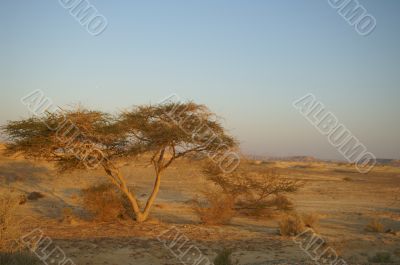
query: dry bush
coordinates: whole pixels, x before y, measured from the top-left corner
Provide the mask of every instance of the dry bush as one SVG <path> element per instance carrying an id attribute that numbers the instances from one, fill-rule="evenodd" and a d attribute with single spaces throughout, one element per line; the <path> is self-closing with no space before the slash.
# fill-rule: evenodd
<path id="1" fill-rule="evenodd" d="M 103 184 L 95 185 L 88 188 L 82 190 L 83 203 L 83 207 L 90 212 L 95 220 L 100 221 L 109 221 L 114 220 L 117 218 L 123 219 L 129 216 L 129 202 L 121 192 L 119 192 L 112 184 L 104 183 Z"/>
<path id="2" fill-rule="evenodd" d="M 35 201 L 37 200 L 45 197 L 42 193 L 34 191 L 35 192 L 32 192 L 27 195 L 27 199 L 31 201 Z"/>
<path id="3" fill-rule="evenodd" d="M 319 220 L 320 218 L 318 214 L 312 213 L 308 213 L 310 214 L 303 214 L 302 216 L 302 220 L 305 226 L 311 228 L 316 229 L 319 225 Z"/>
<path id="4" fill-rule="evenodd" d="M 365 231 L 369 232 L 373 232 L 380 233 L 384 232 L 384 226 L 379 220 L 375 218 L 376 219 L 371 220 L 370 223 L 367 224 L 365 228 Z"/>
<path id="5" fill-rule="evenodd" d="M 239 264 L 237 260 L 235 261 L 237 262 L 233 262 L 231 258 L 232 251 L 231 250 L 223 249 L 222 251 L 218 253 L 218 254 L 214 260 L 213 264 L 216 265 L 235 265 Z"/>
<path id="6" fill-rule="evenodd" d="M 62 210 L 61 214 L 61 218 L 60 221 L 65 223 L 68 224 L 73 225 L 78 223 L 79 218 L 77 218 L 73 211 L 73 209 L 69 207 L 64 207 Z"/>
<path id="7" fill-rule="evenodd" d="M 369 262 L 378 263 L 392 263 L 392 261 L 391 254 L 387 252 L 377 252 L 375 255 L 375 256 L 369 258 Z"/>
<path id="8" fill-rule="evenodd" d="M 193 200 L 194 204 L 193 208 L 196 213 L 199 217 L 202 223 L 209 225 L 220 225 L 227 224 L 232 219 L 235 214 L 234 208 L 234 201 L 232 197 L 228 195 L 222 193 L 216 190 L 211 190 L 207 191 L 203 191 L 203 195 L 206 200 L 195 199 Z"/>
<path id="9" fill-rule="evenodd" d="M 299 215 L 295 214 L 287 214 L 282 217 L 279 223 L 280 233 L 283 236 L 295 236 L 300 233 L 305 229 L 305 226 L 302 219 Z"/>
<path id="10" fill-rule="evenodd" d="M 20 226 L 20 221 L 16 214 L 16 210 L 19 204 L 18 198 L 8 191 L 0 195 L 0 252 L 10 252 L 16 250 L 15 242 L 19 239 L 22 234 Z"/>
<path id="11" fill-rule="evenodd" d="M 73 210 L 72 208 L 66 207 L 62 209 L 62 218 L 65 219 L 69 219 L 74 217 Z"/>
<path id="12" fill-rule="evenodd" d="M 283 195 L 286 193 L 291 193 L 297 191 L 304 183 L 294 179 L 282 176 L 275 170 L 267 169 L 264 168 L 260 170 L 250 171 L 246 168 L 239 168 L 230 173 L 225 173 L 216 165 L 210 163 L 205 166 L 204 172 L 210 181 L 211 181 L 223 191 L 221 192 L 232 197 L 235 205 L 235 210 L 240 213 L 252 216 L 263 216 L 271 214 L 271 209 L 275 207 L 278 210 L 289 211 L 293 209 L 293 205 L 288 198 Z"/>
<path id="13" fill-rule="evenodd" d="M 294 208 L 293 203 L 285 196 L 281 194 L 278 194 L 272 201 L 272 205 L 276 207 L 277 210 L 284 211 L 292 211 Z"/>

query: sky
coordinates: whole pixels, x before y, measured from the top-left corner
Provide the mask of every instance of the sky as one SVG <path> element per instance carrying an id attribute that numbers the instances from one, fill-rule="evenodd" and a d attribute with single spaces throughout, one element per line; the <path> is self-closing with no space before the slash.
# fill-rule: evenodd
<path id="1" fill-rule="evenodd" d="M 342 155 L 328 142 L 327 137 L 323 135 L 292 106 L 292 102 L 310 92 L 377 157 L 400 159 L 400 103 L 400 15 L 400 0 L 359 0 L 360 4 L 376 19 L 376 29 L 367 36 L 362 36 L 325 0 L 210 0 L 194 1 L 190 0 L 128 1 L 92 0 L 88 1 L 107 19 L 108 25 L 102 33 L 96 36 L 91 35 L 59 1 L 0 0 L 0 125 L 7 121 L 29 117 L 29 110 L 19 100 L 33 90 L 39 89 L 57 105 L 64 106 L 78 103 L 88 107 L 114 113 L 139 104 L 156 103 L 172 94 L 206 105 L 221 117 L 227 130 L 239 140 L 244 153 L 275 156 L 306 155 L 327 159 L 343 159 Z"/>

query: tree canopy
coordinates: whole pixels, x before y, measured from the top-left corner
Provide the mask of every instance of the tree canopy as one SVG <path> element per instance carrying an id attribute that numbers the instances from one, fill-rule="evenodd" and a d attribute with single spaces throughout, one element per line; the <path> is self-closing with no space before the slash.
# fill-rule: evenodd
<path id="1" fill-rule="evenodd" d="M 206 106 L 189 102 L 138 106 L 133 109 L 114 116 L 107 113 L 80 108 L 71 110 L 63 110 L 18 121 L 11 121 L 1 128 L 9 138 L 6 148 L 7 155 L 21 154 L 30 159 L 42 159 L 55 163 L 60 171 L 79 169 L 103 168 L 109 178 L 128 198 L 138 221 L 146 220 L 160 187 L 162 173 L 176 159 L 190 155 L 198 155 L 207 156 L 224 170 L 233 168 L 238 164 L 239 158 L 234 151 L 237 146 L 236 140 L 227 133 L 216 117 Z M 148 153 L 152 154 L 149 162 L 154 166 L 155 176 L 155 181 L 153 189 L 144 209 L 140 209 L 138 201 L 133 190 L 129 189 L 126 180 L 118 168 L 118 161 L 125 160 Z"/>

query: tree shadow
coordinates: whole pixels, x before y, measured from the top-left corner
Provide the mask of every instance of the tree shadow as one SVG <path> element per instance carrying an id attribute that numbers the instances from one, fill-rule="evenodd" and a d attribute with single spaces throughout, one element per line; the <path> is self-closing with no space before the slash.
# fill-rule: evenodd
<path id="1" fill-rule="evenodd" d="M 45 167 L 41 166 L 37 166 L 32 163 L 25 161 L 14 161 L 16 162 L 11 162 L 1 165 L 0 166 L 0 180 L 7 185 L 12 184 L 16 182 L 23 182 L 31 185 L 38 184 L 40 181 L 42 176 L 49 174 L 49 169 Z"/>
<path id="2" fill-rule="evenodd" d="M 55 173 L 50 169 L 44 166 L 39 166 L 29 161 L 12 161 L 0 165 L 0 184 L 12 187 L 12 189 L 26 195 L 30 192 L 37 191 L 45 195 L 45 198 L 40 199 L 42 203 L 38 204 L 34 201 L 30 201 L 33 211 L 40 213 L 40 214 L 48 217 L 52 217 L 60 215 L 61 210 L 57 209 L 71 206 L 62 197 L 58 195 L 51 189 L 44 185 L 49 178 Z M 60 205 L 57 207 L 54 205 Z"/>

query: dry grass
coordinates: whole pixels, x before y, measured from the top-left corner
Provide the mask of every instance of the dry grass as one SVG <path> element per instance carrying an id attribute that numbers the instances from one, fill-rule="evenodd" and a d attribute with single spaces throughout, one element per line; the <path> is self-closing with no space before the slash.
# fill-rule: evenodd
<path id="1" fill-rule="evenodd" d="M 23 236 L 20 224 L 20 218 L 16 216 L 16 212 L 17 208 L 20 203 L 20 198 L 9 191 L 7 191 L 0 195 L 0 265 L 37 265 L 41 262 L 33 255 L 30 252 L 22 251 L 21 246 L 16 242 Z"/>
<path id="2" fill-rule="evenodd" d="M 233 262 L 231 257 L 232 251 L 230 250 L 225 249 L 218 253 L 218 254 L 214 260 L 213 264 L 216 265 L 237 265 L 239 261 Z"/>
<path id="3" fill-rule="evenodd" d="M 378 263 L 392 263 L 391 254 L 387 252 L 377 252 L 374 257 L 369 258 L 369 262 Z"/>
<path id="4" fill-rule="evenodd" d="M 37 258 L 37 257 L 32 254 L 28 252 L 15 252 L 11 253 L 0 253 L 0 264 L 3 265 L 38 265 L 43 263 Z"/>
<path id="5" fill-rule="evenodd" d="M 73 209 L 68 207 L 66 207 L 62 209 L 61 218 L 60 222 L 61 221 L 65 223 L 72 224 L 76 224 L 78 222 L 78 218 L 74 215 Z"/>
<path id="6" fill-rule="evenodd" d="M 276 208 L 277 210 L 284 211 L 292 211 L 294 208 L 293 204 L 286 196 L 279 194 L 281 195 L 277 195 L 275 199 L 272 202 L 272 203 Z"/>
<path id="7" fill-rule="evenodd" d="M 367 224 L 365 228 L 365 231 L 369 232 L 373 232 L 380 233 L 384 232 L 384 226 L 379 220 L 375 218 L 376 219 L 371 220 L 370 223 Z"/>
<path id="8" fill-rule="evenodd" d="M 18 198 L 11 193 L 13 192 L 6 192 L 0 195 L 0 252 L 11 252 L 16 250 L 16 246 L 15 241 L 19 239 L 22 234 L 20 226 L 20 221 L 16 214 L 16 210 L 19 204 Z"/>
<path id="9" fill-rule="evenodd" d="M 235 214 L 234 205 L 234 199 L 230 196 L 214 190 L 215 191 L 204 191 L 203 194 L 205 198 L 205 201 L 201 201 L 198 199 L 194 199 L 194 204 L 193 208 L 196 213 L 200 219 L 202 223 L 209 225 L 221 225 L 229 223 Z"/>
<path id="10" fill-rule="evenodd" d="M 305 226 L 311 228 L 315 229 L 318 228 L 319 224 L 319 222 L 320 218 L 318 214 L 312 213 L 307 213 L 309 214 L 304 214 L 300 217 L 302 217 L 302 220 Z"/>
<path id="11" fill-rule="evenodd" d="M 302 219 L 299 215 L 295 214 L 285 214 L 281 219 L 279 223 L 280 233 L 283 236 L 295 236 L 300 233 L 305 229 L 305 226 Z"/>
<path id="12" fill-rule="evenodd" d="M 94 220 L 101 221 L 109 221 L 114 220 L 117 218 L 123 219 L 129 216 L 128 206 L 129 204 L 127 200 L 122 193 L 117 190 L 112 184 L 104 183 L 103 184 L 92 186 L 86 189 L 82 190 L 83 203 L 83 207 L 87 210 L 92 214 Z"/>

